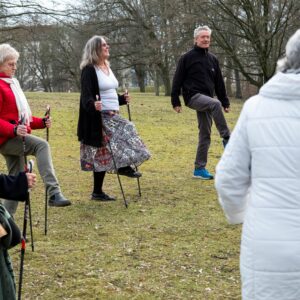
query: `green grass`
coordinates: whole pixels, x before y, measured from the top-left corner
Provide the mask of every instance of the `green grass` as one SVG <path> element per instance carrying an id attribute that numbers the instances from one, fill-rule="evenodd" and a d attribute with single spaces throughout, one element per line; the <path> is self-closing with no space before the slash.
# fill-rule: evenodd
<path id="1" fill-rule="evenodd" d="M 92 189 L 92 173 L 80 171 L 79 158 L 79 145 L 76 134 L 79 94 L 63 94 L 27 93 L 34 116 L 43 116 L 47 103 L 51 105 L 53 126 L 50 130 L 50 141 L 55 169 L 64 194 L 72 201 L 73 205 L 67 208 L 49 208 L 49 218 L 48 235 L 44 236 L 44 188 L 40 177 L 36 187 L 31 194 L 35 248 L 35 252 L 31 252 L 30 245 L 27 246 L 24 271 L 23 299 L 219 299 L 240 299 L 239 257 L 240 227 L 228 225 L 218 203 L 213 181 L 203 181 L 192 179 L 193 165 L 197 142 L 197 128 L 195 112 L 185 107 L 182 114 L 177 114 L 172 110 L 169 98 L 137 93 L 132 94 L 131 114 L 139 133 L 150 150 L 153 157 L 139 168 L 144 173 L 141 179 L 142 197 L 138 196 L 136 180 L 122 177 L 122 181 L 129 204 L 128 210 L 124 206 L 116 175 L 106 175 L 104 187 L 106 192 L 118 197 L 118 201 L 111 203 L 99 203 L 88 200 Z M 212 173 L 223 151 L 221 141 L 214 126 L 208 168 Z M 242 103 L 233 101 L 231 112 L 226 117 L 231 128 L 235 125 Z M 19 246 L 11 250 L 16 276 L 19 272 Z M 23 204 L 19 205 L 16 217 L 18 223 L 22 228 Z M 6 172 L 4 160 L 0 157 L 0 171 Z M 38 130 L 34 133 L 45 138 L 45 130 Z M 120 111 L 127 117 L 126 106 Z"/>

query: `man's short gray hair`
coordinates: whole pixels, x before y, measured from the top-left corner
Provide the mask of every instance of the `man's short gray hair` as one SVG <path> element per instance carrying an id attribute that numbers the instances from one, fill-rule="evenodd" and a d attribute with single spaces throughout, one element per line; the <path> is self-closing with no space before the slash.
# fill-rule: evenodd
<path id="1" fill-rule="evenodd" d="M 300 29 L 298 29 L 291 37 L 288 41 L 286 45 L 286 54 L 284 58 L 280 59 L 277 63 L 277 71 L 282 71 L 282 72 L 286 71 L 291 72 L 296 71 L 300 71 Z"/>
<path id="2" fill-rule="evenodd" d="M 6 60 L 11 59 L 18 59 L 19 57 L 19 52 L 11 46 L 8 44 L 0 44 L 0 65 L 2 65 Z"/>
<path id="3" fill-rule="evenodd" d="M 194 38 L 197 38 L 201 31 L 208 31 L 211 36 L 211 34 L 212 30 L 207 26 L 205 25 L 203 26 L 198 26 L 194 31 Z"/>

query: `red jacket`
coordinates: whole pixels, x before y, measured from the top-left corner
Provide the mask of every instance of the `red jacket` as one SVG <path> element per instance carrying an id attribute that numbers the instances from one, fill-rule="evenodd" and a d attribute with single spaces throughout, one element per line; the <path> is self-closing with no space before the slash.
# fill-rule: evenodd
<path id="1" fill-rule="evenodd" d="M 18 124 L 19 119 L 17 107 L 15 97 L 11 89 L 9 84 L 4 81 L 0 79 L 0 146 L 8 140 L 15 137 L 14 131 L 14 127 Z M 42 118 L 32 117 L 32 121 L 29 126 L 27 132 L 30 133 L 32 129 L 37 129 L 46 128 Z M 0 72 L 0 78 L 3 77 L 9 78 L 4 74 Z"/>

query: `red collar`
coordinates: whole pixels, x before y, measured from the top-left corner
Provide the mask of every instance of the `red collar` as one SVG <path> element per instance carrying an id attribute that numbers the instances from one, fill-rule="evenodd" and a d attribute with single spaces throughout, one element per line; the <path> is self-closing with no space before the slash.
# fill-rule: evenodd
<path id="1" fill-rule="evenodd" d="M 6 78 L 10 78 L 12 77 L 8 76 L 4 73 L 1 73 L 0 71 L 0 77 Z"/>

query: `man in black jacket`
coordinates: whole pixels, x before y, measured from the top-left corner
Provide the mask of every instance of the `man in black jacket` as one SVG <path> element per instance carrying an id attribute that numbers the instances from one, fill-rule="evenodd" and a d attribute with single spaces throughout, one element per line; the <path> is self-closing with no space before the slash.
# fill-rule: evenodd
<path id="1" fill-rule="evenodd" d="M 213 179 L 213 175 L 206 170 L 208 152 L 211 140 L 211 133 L 212 121 L 213 119 L 223 141 L 224 148 L 229 139 L 230 133 L 222 109 L 223 106 L 225 113 L 229 112 L 230 103 L 226 93 L 225 86 L 217 58 L 213 54 L 208 51 L 210 45 L 211 29 L 207 26 L 198 26 L 194 32 L 194 38 L 195 44 L 193 49 L 182 55 L 178 63 L 176 71 L 173 80 L 171 96 L 171 102 L 174 109 L 179 114 L 182 110 L 179 95 L 182 93 L 185 105 L 192 109 L 196 110 L 197 114 L 199 134 L 199 139 L 195 163 L 194 178 L 207 179 Z M 219 99 L 214 99 L 214 91 Z"/>

